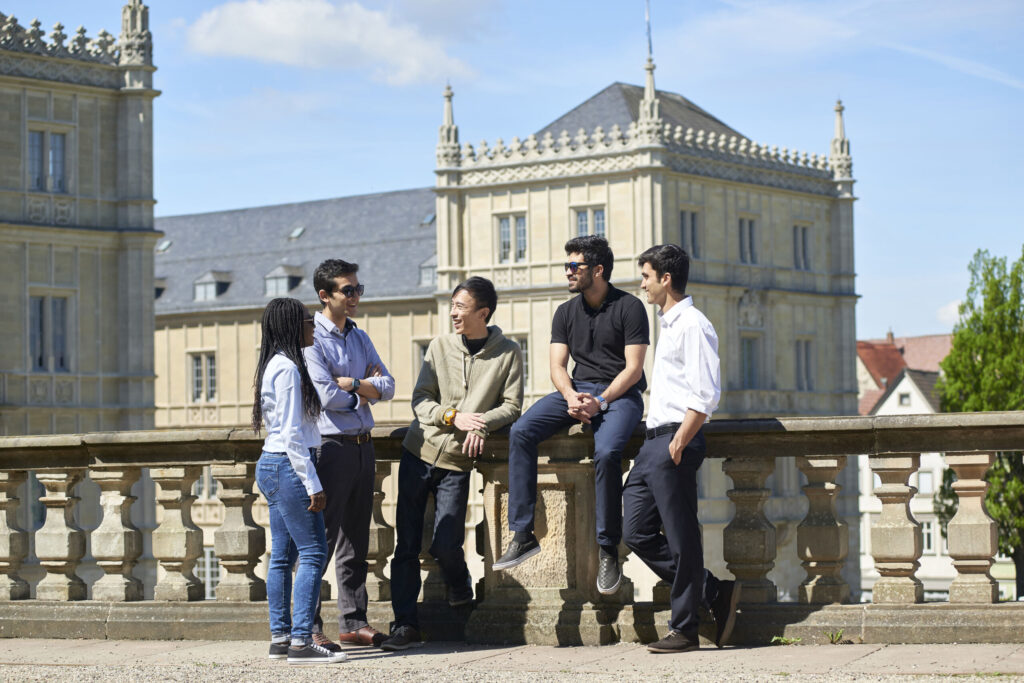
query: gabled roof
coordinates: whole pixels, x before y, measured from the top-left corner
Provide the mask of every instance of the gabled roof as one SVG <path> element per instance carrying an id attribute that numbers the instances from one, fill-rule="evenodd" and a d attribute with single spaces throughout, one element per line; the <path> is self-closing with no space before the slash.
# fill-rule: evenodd
<path id="1" fill-rule="evenodd" d="M 155 277 L 165 279 L 165 290 L 155 303 L 156 315 L 230 308 L 264 307 L 269 299 L 264 294 L 264 276 L 285 265 L 284 272 L 304 274 L 304 283 L 289 294 L 311 304 L 317 300 L 311 284 L 313 270 L 325 258 L 339 258 L 360 264 L 359 279 L 366 287 L 366 299 L 432 294 L 432 287 L 419 287 L 419 265 L 436 253 L 436 233 L 434 223 L 423 225 L 424 218 L 435 211 L 435 195 L 430 188 L 416 189 L 228 211 L 157 218 L 156 226 L 173 244 L 164 252 L 155 252 Z M 231 287 L 212 301 L 193 301 L 193 282 L 211 271 L 230 271 Z M 305 228 L 297 238 L 289 238 L 300 227 Z"/>
<path id="2" fill-rule="evenodd" d="M 893 337 L 883 340 L 869 340 L 869 343 L 880 344 L 889 343 L 900 349 L 907 367 L 915 369 L 936 372 L 940 369 L 939 364 L 950 352 L 952 345 L 952 334 L 936 334 L 906 337 Z"/>
<path id="3" fill-rule="evenodd" d="M 898 347 L 885 341 L 857 341 L 857 355 L 874 380 L 877 387 L 883 390 L 889 386 L 907 365 L 903 355 Z"/>
<path id="4" fill-rule="evenodd" d="M 598 124 L 607 132 L 616 123 L 623 132 L 638 118 L 640 101 L 643 97 L 643 87 L 619 82 L 615 82 L 537 132 L 538 139 L 548 132 L 555 138 L 565 129 L 572 137 L 582 127 L 589 135 Z M 746 137 L 716 118 L 683 96 L 675 93 L 658 90 L 656 95 L 660 101 L 660 114 L 662 119 L 673 126 L 680 125 L 684 130 L 688 128 L 743 138 Z"/>
<path id="5" fill-rule="evenodd" d="M 936 385 L 940 372 L 919 371 L 906 368 L 891 382 L 884 393 L 875 403 L 869 414 L 873 415 L 898 388 L 903 381 L 908 381 L 917 387 L 934 413 L 941 412 L 941 402 L 936 389 Z"/>

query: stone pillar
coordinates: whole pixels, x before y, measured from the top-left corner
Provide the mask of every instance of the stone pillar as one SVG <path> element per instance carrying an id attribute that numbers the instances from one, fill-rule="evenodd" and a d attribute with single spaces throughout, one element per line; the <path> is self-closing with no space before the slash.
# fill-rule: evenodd
<path id="1" fill-rule="evenodd" d="M 807 515 L 798 527 L 797 538 L 798 552 L 808 576 L 799 588 L 800 602 L 813 604 L 844 603 L 849 601 L 850 589 L 840 574 L 849 550 L 849 531 L 847 523 L 837 517 L 837 497 L 842 487 L 836 483 L 839 472 L 846 466 L 846 456 L 826 457 L 807 456 L 796 458 L 797 467 L 807 476 L 808 484 L 802 488 L 810 503 Z"/>
<path id="2" fill-rule="evenodd" d="M 162 521 L 152 533 L 152 551 L 166 575 L 158 581 L 154 590 L 154 599 L 169 601 L 199 601 L 205 598 L 205 586 L 193 573 L 196 561 L 202 554 L 204 532 L 192 522 L 191 507 L 196 498 L 192 493 L 192 488 L 202 471 L 202 466 L 186 466 L 182 467 L 156 468 L 150 469 L 150 476 L 156 484 L 156 500 L 162 511 Z"/>
<path id="3" fill-rule="evenodd" d="M 37 586 L 36 595 L 39 600 L 83 600 L 87 598 L 87 585 L 75 574 L 85 551 L 85 533 L 74 523 L 74 510 L 79 500 L 71 491 L 86 473 L 84 467 L 52 470 L 39 470 L 36 474 L 38 481 L 47 489 L 40 499 L 46 508 L 46 518 L 44 526 L 36 532 L 35 539 L 36 555 L 47 574 Z"/>
<path id="4" fill-rule="evenodd" d="M 367 559 L 368 565 L 367 578 L 365 583 L 369 601 L 389 602 L 391 598 L 390 581 L 384 574 L 388 559 L 394 551 L 395 531 L 384 519 L 382 506 L 384 501 L 383 482 L 391 473 L 392 461 L 377 459 L 376 464 L 374 484 L 373 509 L 371 518 Z"/>
<path id="5" fill-rule="evenodd" d="M 255 523 L 252 517 L 252 508 L 257 495 L 254 491 L 256 462 L 230 465 L 212 465 L 212 476 L 220 482 L 219 498 L 225 506 L 224 523 L 214 532 L 215 550 L 221 565 L 226 571 L 217 588 L 217 600 L 222 601 L 258 601 L 266 599 L 266 583 L 253 573 L 266 548 L 264 529 Z"/>
<path id="6" fill-rule="evenodd" d="M 100 501 L 103 516 L 101 524 L 91 534 L 92 552 L 97 564 L 106 574 L 93 584 L 92 599 L 108 601 L 134 601 L 143 599 L 143 583 L 131 574 L 142 551 L 142 533 L 132 524 L 130 510 L 135 497 L 131 496 L 131 488 L 141 476 L 141 467 L 126 467 L 110 469 L 96 469 L 91 472 L 91 479 L 101 488 Z"/>
<path id="7" fill-rule="evenodd" d="M 777 601 L 777 587 L 766 576 L 773 567 L 776 554 L 776 529 L 764 514 L 764 505 L 771 492 L 764 487 L 767 477 L 774 471 L 775 461 L 769 457 L 745 457 L 727 458 L 723 463 L 723 472 L 732 478 L 735 487 L 727 491 L 728 496 L 735 506 L 735 516 L 723 531 L 724 555 L 728 569 L 742 585 L 742 601 L 748 603 L 770 603 Z"/>
<path id="8" fill-rule="evenodd" d="M 957 513 L 948 525 L 948 550 L 958 574 L 949 588 L 949 603 L 998 603 L 998 582 L 990 575 L 990 568 L 998 548 L 997 527 L 985 509 L 984 500 L 989 485 L 984 476 L 994 459 L 994 455 L 990 453 L 946 453 L 947 464 L 956 472 L 957 480 L 952 486 L 959 498 Z"/>
<path id="9" fill-rule="evenodd" d="M 27 470 L 0 471 L 0 601 L 28 599 L 30 595 L 30 585 L 17 574 L 28 552 L 28 534 L 17 524 L 17 510 L 19 502 L 16 489 L 27 480 Z"/>
<path id="10" fill-rule="evenodd" d="M 920 465 L 920 454 L 902 454 L 870 455 L 869 462 L 873 473 L 878 475 L 882 483 L 874 490 L 882 505 L 881 513 L 871 528 L 871 545 L 875 566 L 881 577 L 874 585 L 872 592 L 872 602 L 890 604 L 910 604 L 923 602 L 923 585 L 916 575 L 923 546 L 920 525 L 914 519 L 910 510 L 910 502 L 917 489 L 908 485 L 910 475 L 918 470 Z"/>

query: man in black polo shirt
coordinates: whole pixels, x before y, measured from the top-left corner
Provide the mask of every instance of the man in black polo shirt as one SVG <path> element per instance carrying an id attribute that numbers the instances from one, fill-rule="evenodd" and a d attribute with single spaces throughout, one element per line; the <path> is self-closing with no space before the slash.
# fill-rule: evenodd
<path id="1" fill-rule="evenodd" d="M 610 285 L 614 257 L 604 237 L 586 236 L 570 240 L 564 247 L 569 260 L 565 265 L 570 292 L 580 294 L 559 306 L 553 319 L 550 352 L 551 377 L 557 391 L 538 400 L 512 427 L 509 439 L 509 528 L 515 533 L 503 556 L 492 567 L 497 570 L 512 568 L 541 551 L 533 532 L 537 482 L 538 444 L 576 421 L 593 425 L 597 540 L 600 547 L 597 586 L 602 594 L 613 594 L 622 582 L 617 550 L 622 534 L 622 450 L 641 419 L 643 411 L 642 392 L 646 386 L 642 365 L 650 339 L 646 309 L 639 299 Z M 571 380 L 567 371 L 570 355 L 576 363 Z"/>

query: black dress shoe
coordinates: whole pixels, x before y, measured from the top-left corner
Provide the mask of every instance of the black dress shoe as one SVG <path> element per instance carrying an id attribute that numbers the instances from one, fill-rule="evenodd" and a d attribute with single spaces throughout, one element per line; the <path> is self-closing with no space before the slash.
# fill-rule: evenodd
<path id="1" fill-rule="evenodd" d="M 667 636 L 656 642 L 648 644 L 648 650 L 655 653 L 678 653 L 687 652 L 699 649 L 699 641 L 698 637 L 688 637 L 677 631 L 670 631 Z"/>
<path id="2" fill-rule="evenodd" d="M 527 559 L 539 553 L 541 549 L 535 536 L 531 534 L 529 539 L 524 542 L 520 542 L 513 540 L 510 542 L 505 552 L 492 566 L 493 570 L 502 570 L 511 568 L 517 566 Z"/>

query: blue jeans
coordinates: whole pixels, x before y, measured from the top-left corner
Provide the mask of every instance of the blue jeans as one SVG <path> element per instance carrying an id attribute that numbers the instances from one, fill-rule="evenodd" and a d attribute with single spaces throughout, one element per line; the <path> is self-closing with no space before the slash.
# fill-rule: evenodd
<path id="1" fill-rule="evenodd" d="M 430 465 L 403 448 L 398 478 L 398 494 L 396 514 L 397 539 L 394 559 L 391 564 L 391 580 L 392 602 L 396 627 L 403 625 L 418 628 L 417 601 L 421 586 L 420 564 L 419 560 L 422 544 L 425 510 L 431 493 L 435 501 L 435 515 L 430 554 L 436 559 L 453 597 L 471 597 L 470 577 L 463 550 L 470 473 L 450 470 Z"/>
<path id="2" fill-rule="evenodd" d="M 320 583 L 327 557 L 325 529 L 322 512 L 309 512 L 310 498 L 284 453 L 271 453 L 264 451 L 257 464 L 256 481 L 268 504 L 272 546 L 266 580 L 271 634 L 277 636 L 290 634 L 292 638 L 310 639 L 314 614 L 319 598 Z M 297 558 L 298 562 L 294 583 L 294 622 L 290 608 L 292 600 L 292 572 Z"/>
<path id="3" fill-rule="evenodd" d="M 622 535 L 622 451 L 641 420 L 644 402 L 639 390 L 634 386 L 609 405 L 608 411 L 593 416 L 596 518 L 597 543 L 602 546 L 617 546 Z M 537 400 L 512 426 L 509 439 L 509 529 L 519 532 L 532 532 L 534 528 L 534 512 L 537 495 L 537 464 L 539 443 L 578 421 L 567 413 L 568 404 L 558 391 Z M 600 395 L 608 386 L 584 382 L 573 382 L 577 391 Z"/>

